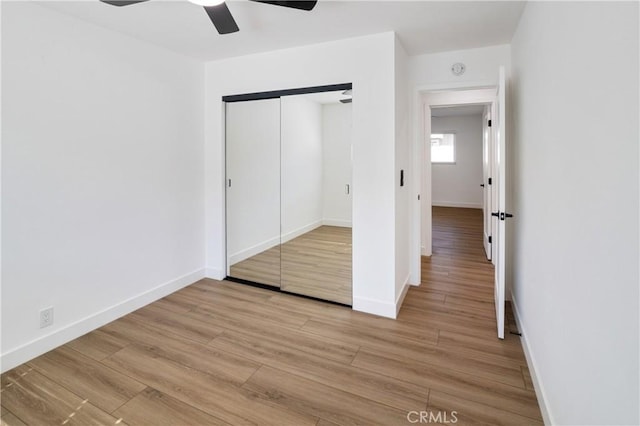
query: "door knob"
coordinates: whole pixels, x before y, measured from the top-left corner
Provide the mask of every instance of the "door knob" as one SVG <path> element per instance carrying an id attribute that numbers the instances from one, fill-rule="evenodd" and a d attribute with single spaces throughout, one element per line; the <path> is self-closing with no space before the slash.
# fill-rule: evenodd
<path id="1" fill-rule="evenodd" d="M 512 218 L 513 216 L 514 215 L 504 212 L 500 212 L 500 220 L 504 221 L 507 218 Z"/>

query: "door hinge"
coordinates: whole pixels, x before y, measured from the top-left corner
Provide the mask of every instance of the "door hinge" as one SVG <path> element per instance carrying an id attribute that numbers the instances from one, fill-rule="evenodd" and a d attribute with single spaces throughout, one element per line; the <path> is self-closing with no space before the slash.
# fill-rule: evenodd
<path id="1" fill-rule="evenodd" d="M 491 244 L 492 242 L 492 236 L 488 236 L 488 243 Z"/>
<path id="2" fill-rule="evenodd" d="M 490 118 L 488 121 L 488 127 L 492 127 L 492 121 Z"/>
<path id="3" fill-rule="evenodd" d="M 492 179 L 490 176 L 488 179 L 488 184 L 491 185 L 492 185 Z"/>

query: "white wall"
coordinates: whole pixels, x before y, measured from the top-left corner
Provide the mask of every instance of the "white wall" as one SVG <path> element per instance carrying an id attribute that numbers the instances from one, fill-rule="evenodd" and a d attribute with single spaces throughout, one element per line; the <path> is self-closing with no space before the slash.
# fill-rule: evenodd
<path id="1" fill-rule="evenodd" d="M 196 280 L 204 276 L 203 133 L 203 67 L 190 60 L 27 2 L 2 2 L 2 230 L 2 371 L 6 370 Z M 54 306 L 54 325 L 39 329 L 39 310 Z"/>
<path id="2" fill-rule="evenodd" d="M 497 81 L 497 72 L 499 65 L 505 65 L 508 77 L 510 73 L 510 45 L 501 45 L 478 48 L 412 56 L 409 60 L 409 78 L 413 87 L 442 85 L 447 88 L 453 85 L 462 84 L 474 86 L 478 84 L 496 85 Z M 452 75 L 451 66 L 459 62 L 464 63 L 466 67 L 465 73 L 460 76 Z"/>
<path id="3" fill-rule="evenodd" d="M 397 311 L 399 311 L 410 281 L 413 284 L 419 284 L 419 278 L 416 282 L 410 280 L 411 258 L 411 232 L 419 232 L 411 227 L 412 187 L 411 177 L 412 173 L 410 126 L 410 102 L 409 87 L 407 83 L 408 71 L 408 56 L 398 38 L 395 36 L 394 76 L 395 95 L 394 99 L 395 135 L 395 174 L 394 178 L 395 202 L 395 265 L 396 269 L 395 280 L 395 298 Z M 400 176 L 402 170 L 404 174 L 403 186 L 400 186 Z"/>
<path id="4" fill-rule="evenodd" d="M 350 194 L 346 193 L 345 185 L 351 185 L 352 165 L 351 151 L 352 147 L 351 139 L 352 131 L 352 104 L 335 103 L 322 105 L 323 157 L 323 223 L 328 225 L 352 227 L 352 198 L 351 193 L 354 188 L 350 188 Z"/>
<path id="5" fill-rule="evenodd" d="M 432 117 L 431 128 L 432 133 L 455 133 L 455 164 L 432 164 L 432 205 L 439 206 L 476 208 L 483 208 L 483 193 L 480 185 L 483 181 L 482 172 L 482 115 L 477 115 Z"/>
<path id="6" fill-rule="evenodd" d="M 221 97 L 225 95 L 352 82 L 354 95 L 352 136 L 353 146 L 353 283 L 354 309 L 395 317 L 394 284 L 395 280 L 394 145 L 394 33 L 384 33 L 375 35 L 206 63 L 205 133 L 206 189 L 206 231 L 208 276 L 219 277 L 224 275 L 224 186 L 223 117 Z"/>
<path id="7" fill-rule="evenodd" d="M 639 312 L 638 299 L 639 137 L 639 61 L 638 2 L 530 2 L 526 7 L 512 44 L 513 60 L 512 100 L 514 120 L 514 271 L 513 301 L 520 320 L 520 326 L 538 383 L 538 396 L 547 412 L 547 422 L 554 424 L 639 424 L 638 360 Z"/>
<path id="8" fill-rule="evenodd" d="M 304 98 L 304 94 L 296 96 L 285 96 L 281 98 L 281 127 L 282 131 L 281 148 L 281 156 L 282 173 L 281 185 L 282 191 L 280 195 L 282 206 L 281 215 L 282 243 L 292 239 L 321 225 L 323 216 L 323 127 L 322 108 L 321 104 Z"/>

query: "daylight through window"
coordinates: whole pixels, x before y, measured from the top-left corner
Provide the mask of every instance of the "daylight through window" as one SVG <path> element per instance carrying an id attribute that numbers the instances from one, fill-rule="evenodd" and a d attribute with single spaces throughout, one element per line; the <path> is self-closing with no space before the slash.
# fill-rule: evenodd
<path id="1" fill-rule="evenodd" d="M 455 164 L 455 135 L 452 133 L 442 133 L 438 134 L 431 134 L 431 163 L 442 163 Z"/>

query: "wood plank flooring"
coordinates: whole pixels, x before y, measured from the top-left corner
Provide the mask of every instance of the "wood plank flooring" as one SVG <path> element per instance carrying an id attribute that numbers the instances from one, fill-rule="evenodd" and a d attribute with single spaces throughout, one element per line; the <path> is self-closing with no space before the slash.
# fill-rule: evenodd
<path id="1" fill-rule="evenodd" d="M 484 257 L 481 240 L 481 213 L 475 210 L 434 208 L 434 256 L 423 259 L 423 285 L 410 289 L 397 321 L 371 316 L 342 307 L 233 283 L 203 280 L 1 375 L 1 425 L 209 425 L 246 424 L 267 425 L 410 425 L 422 412 L 443 423 L 456 417 L 458 424 L 541 425 L 542 421 L 518 336 L 508 334 L 504 341 L 497 340 L 492 302 L 492 266 Z"/>
<path id="2" fill-rule="evenodd" d="M 348 305 L 352 305 L 352 228 L 331 226 L 321 226 L 281 245 L 276 246 L 233 265 L 230 269 L 231 276 L 277 287 L 288 292 L 305 295 Z"/>

